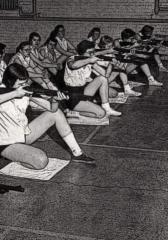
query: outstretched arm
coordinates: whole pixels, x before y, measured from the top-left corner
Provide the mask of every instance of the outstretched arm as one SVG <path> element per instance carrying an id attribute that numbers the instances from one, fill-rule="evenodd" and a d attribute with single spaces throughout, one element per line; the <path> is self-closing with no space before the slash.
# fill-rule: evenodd
<path id="1" fill-rule="evenodd" d="M 59 66 L 55 63 L 51 63 L 40 61 L 34 54 L 30 53 L 31 60 L 36 63 L 40 66 L 44 68 L 56 68 Z"/>
<path id="2" fill-rule="evenodd" d="M 19 87 L 19 88 L 13 91 L 6 93 L 0 94 L 0 104 L 8 101 L 15 98 L 20 98 L 24 96 L 26 95 L 24 94 L 31 94 L 31 93 L 23 89 L 23 87 Z"/>

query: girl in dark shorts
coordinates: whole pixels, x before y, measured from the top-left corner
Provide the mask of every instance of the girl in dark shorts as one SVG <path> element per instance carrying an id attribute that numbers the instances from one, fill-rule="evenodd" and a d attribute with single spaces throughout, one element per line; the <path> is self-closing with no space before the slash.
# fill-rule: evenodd
<path id="1" fill-rule="evenodd" d="M 67 145 L 70 149 L 72 155 L 71 160 L 75 162 L 95 165 L 95 160 L 85 155 L 78 144 L 66 119 L 62 111 L 59 109 L 57 101 L 51 105 L 46 99 L 46 103 L 44 105 L 44 99 L 40 100 L 40 98 L 35 98 L 31 96 L 32 94 L 24 89 L 27 83 L 28 79 L 28 74 L 25 68 L 21 65 L 15 63 L 8 66 L 4 74 L 2 83 L 8 88 L 15 88 L 15 90 L 6 93 L 0 94 L 0 155 L 12 161 L 19 162 L 26 167 L 34 169 L 43 169 L 48 163 L 48 158 L 45 152 L 39 149 L 32 146 L 31 145 L 52 126 L 55 125 L 56 129 Z M 33 102 L 40 106 L 43 104 L 46 111 L 29 123 L 27 118 L 25 114 L 27 107 Z M 60 95 L 58 100 L 62 100 Z M 64 98 L 62 94 L 62 99 Z"/>

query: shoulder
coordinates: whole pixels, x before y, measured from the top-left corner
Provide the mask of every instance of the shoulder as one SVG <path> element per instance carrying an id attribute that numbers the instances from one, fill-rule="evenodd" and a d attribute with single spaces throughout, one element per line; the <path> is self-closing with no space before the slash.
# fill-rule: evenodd
<path id="1" fill-rule="evenodd" d="M 119 38 L 115 39 L 114 40 L 114 47 L 119 47 L 120 45 L 121 39 Z"/>

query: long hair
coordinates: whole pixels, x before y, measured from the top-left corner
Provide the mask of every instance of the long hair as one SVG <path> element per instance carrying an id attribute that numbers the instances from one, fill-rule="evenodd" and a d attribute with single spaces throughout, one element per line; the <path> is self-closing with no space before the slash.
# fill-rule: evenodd
<path id="1" fill-rule="evenodd" d="M 101 31 L 99 27 L 95 27 L 93 28 L 92 28 L 88 34 L 88 38 L 92 37 L 95 31 L 96 32 L 102 33 L 101 32 Z"/>
<path id="2" fill-rule="evenodd" d="M 55 29 L 50 33 L 50 37 L 51 39 L 55 39 L 58 33 L 60 28 L 61 28 L 65 29 L 63 25 L 56 25 Z"/>
<path id="3" fill-rule="evenodd" d="M 58 41 L 54 38 L 50 38 L 52 37 L 50 35 L 44 43 L 43 46 L 45 46 L 51 41 L 55 43 L 55 45 L 56 45 Z"/>

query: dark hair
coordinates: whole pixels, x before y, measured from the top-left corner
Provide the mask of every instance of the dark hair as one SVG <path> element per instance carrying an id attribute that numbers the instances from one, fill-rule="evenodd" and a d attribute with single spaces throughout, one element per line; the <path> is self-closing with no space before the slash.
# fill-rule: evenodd
<path id="1" fill-rule="evenodd" d="M 88 34 L 88 38 L 92 37 L 94 33 L 95 32 L 99 32 L 100 34 L 101 31 L 99 27 L 95 27 L 93 28 L 92 28 Z"/>
<path id="2" fill-rule="evenodd" d="M 56 45 L 58 41 L 54 38 L 48 37 L 44 44 L 43 45 L 43 46 L 47 45 L 50 41 L 54 42 L 55 44 Z"/>
<path id="3" fill-rule="evenodd" d="M 136 36 L 136 32 L 131 29 L 127 28 L 125 29 L 121 32 L 121 36 L 122 40 L 126 39 L 130 39 L 128 38 L 132 37 Z"/>
<path id="4" fill-rule="evenodd" d="M 88 49 L 94 48 L 95 47 L 95 43 L 87 40 L 84 40 L 80 42 L 77 46 L 77 51 L 79 55 L 83 55 L 87 50 Z"/>
<path id="5" fill-rule="evenodd" d="M 38 37 L 41 42 L 41 37 L 39 33 L 35 32 L 31 32 L 33 33 L 30 33 L 29 38 L 29 43 L 31 43 L 33 38 L 34 37 Z"/>
<path id="6" fill-rule="evenodd" d="M 3 54 L 3 52 L 6 47 L 6 45 L 2 43 L 0 43 L 0 54 Z"/>
<path id="7" fill-rule="evenodd" d="M 112 37 L 108 36 L 109 35 L 105 35 L 101 37 L 100 40 L 99 44 L 97 45 L 101 48 L 105 48 L 106 44 L 111 43 L 113 43 L 113 41 Z"/>
<path id="8" fill-rule="evenodd" d="M 149 25 L 145 25 L 141 30 L 140 32 L 144 35 L 146 35 L 146 33 L 153 32 L 154 29 L 155 28 Z"/>
<path id="9" fill-rule="evenodd" d="M 15 83 L 17 79 L 22 79 L 20 80 L 28 79 L 29 76 L 27 71 L 26 68 L 21 65 L 17 63 L 12 63 L 14 64 L 10 64 L 6 69 L 3 75 L 2 83 L 8 88 L 12 88 Z"/>
<path id="10" fill-rule="evenodd" d="M 50 33 L 50 37 L 51 39 L 55 39 L 58 33 L 60 28 L 61 28 L 65 29 L 63 25 L 57 25 L 54 30 Z"/>
<path id="11" fill-rule="evenodd" d="M 16 53 L 20 51 L 21 49 L 22 51 L 24 47 L 28 45 L 30 45 L 29 41 L 24 41 L 23 43 L 22 41 L 16 49 Z"/>

